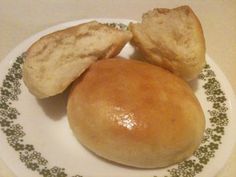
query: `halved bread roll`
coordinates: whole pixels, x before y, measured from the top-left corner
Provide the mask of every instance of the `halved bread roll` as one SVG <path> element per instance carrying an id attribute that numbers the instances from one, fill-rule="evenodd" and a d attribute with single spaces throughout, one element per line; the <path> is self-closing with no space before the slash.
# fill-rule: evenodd
<path id="1" fill-rule="evenodd" d="M 144 14 L 142 18 L 142 23 L 131 23 L 129 27 L 133 35 L 132 44 L 137 47 L 144 56 L 145 59 L 150 62 L 156 64 L 169 70 L 175 74 L 187 80 L 191 80 L 197 77 L 200 72 L 205 64 L 205 41 L 201 25 L 197 17 L 194 13 L 189 6 L 181 6 L 173 9 L 159 8 L 155 9 Z"/>
<path id="2" fill-rule="evenodd" d="M 181 161 L 192 155 L 201 142 L 205 126 L 204 114 L 199 103 L 192 90 L 185 81 L 166 70 L 156 66 L 147 63 L 134 60 L 116 59 L 110 59 L 108 60 L 101 60 L 93 64 L 79 79 L 74 82 L 73 86 L 68 98 L 67 111 L 69 123 L 75 135 L 82 144 L 96 154 L 106 159 L 122 164 L 135 167 L 146 168 L 152 168 L 165 167 Z"/>
<path id="3" fill-rule="evenodd" d="M 23 79 L 30 92 L 38 98 L 43 98 L 55 95 L 65 90 L 71 83 L 74 80 L 89 67 L 92 63 L 101 58 L 109 58 L 117 55 L 128 41 L 131 39 L 132 35 L 129 31 L 122 31 L 98 22 L 94 21 L 72 27 L 46 35 L 37 41 L 28 49 L 23 68 Z"/>

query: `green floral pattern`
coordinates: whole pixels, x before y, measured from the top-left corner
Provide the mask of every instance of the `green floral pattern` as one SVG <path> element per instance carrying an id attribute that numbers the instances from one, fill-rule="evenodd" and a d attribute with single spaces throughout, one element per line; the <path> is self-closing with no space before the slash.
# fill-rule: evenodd
<path id="1" fill-rule="evenodd" d="M 24 54 L 18 57 L 9 70 L 2 83 L 2 87 L 0 87 L 0 126 L 2 131 L 6 136 L 9 145 L 19 154 L 19 158 L 21 161 L 29 169 L 36 171 L 44 177 L 64 177 L 68 176 L 66 173 L 64 168 L 60 168 L 55 166 L 50 168 L 48 166 L 48 162 L 41 154 L 41 153 L 36 150 L 32 144 L 27 144 L 24 140 L 25 133 L 22 126 L 18 123 L 15 122 L 20 114 L 17 109 L 12 106 L 12 103 L 18 101 L 18 96 L 21 92 L 20 88 L 21 84 L 22 74 L 22 67 Z M 78 175 L 74 177 L 79 177 Z"/>
<path id="2" fill-rule="evenodd" d="M 126 27 L 128 26 L 122 23 L 104 23 L 107 25 L 115 28 L 121 30 L 127 30 L 128 27 Z"/>
<path id="3" fill-rule="evenodd" d="M 55 166 L 49 167 L 50 163 L 46 159 L 40 152 L 35 149 L 34 145 L 27 143 L 24 139 L 25 133 L 22 125 L 16 122 L 20 114 L 20 112 L 14 107 L 12 103 L 18 101 L 18 95 L 21 93 L 22 67 L 24 55 L 19 56 L 10 68 L 0 88 L 0 126 L 2 131 L 5 135 L 9 145 L 18 153 L 20 161 L 29 169 L 38 173 L 44 177 L 67 177 L 68 175 L 65 169 L 60 167 Z M 227 111 L 228 109 L 226 105 L 227 98 L 221 88 L 220 84 L 217 80 L 214 72 L 209 65 L 206 65 L 198 78 L 203 81 L 203 88 L 205 92 L 207 101 L 211 104 L 211 109 L 208 110 L 209 116 L 206 118 L 209 119 L 210 125 L 206 128 L 202 142 L 199 148 L 194 152 L 194 156 L 190 159 L 179 163 L 176 167 L 168 169 L 167 174 L 163 177 L 192 177 L 201 172 L 206 164 L 213 158 L 215 153 L 220 146 L 222 137 L 225 132 L 225 128 L 228 123 Z M 126 30 L 126 26 L 118 24 L 119 27 Z M 111 26 L 117 27 L 117 24 L 112 23 Z M 83 177 L 80 175 L 75 175 L 71 177 Z"/>
<path id="4" fill-rule="evenodd" d="M 170 177 L 193 177 L 197 174 L 201 172 L 206 164 L 213 158 L 216 151 L 219 147 L 221 143 L 222 136 L 224 135 L 225 126 L 227 126 L 229 121 L 227 115 L 226 99 L 225 95 L 220 86 L 220 83 L 216 79 L 215 73 L 211 70 L 210 65 L 206 65 L 201 73 L 198 78 L 204 82 L 203 87 L 205 91 L 207 101 L 211 104 L 211 108 L 212 109 L 208 110 L 209 116 L 210 126 L 205 130 L 203 139 L 201 144 L 199 148 L 194 152 L 194 156 L 189 160 L 187 160 L 178 164 L 177 168 L 173 168 L 169 170 Z"/>

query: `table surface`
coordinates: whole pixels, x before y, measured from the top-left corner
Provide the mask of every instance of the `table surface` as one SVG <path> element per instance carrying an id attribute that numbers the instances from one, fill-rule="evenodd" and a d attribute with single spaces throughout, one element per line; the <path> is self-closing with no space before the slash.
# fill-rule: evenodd
<path id="1" fill-rule="evenodd" d="M 25 0 L 20 1 L 14 0 L 0 0 L 0 61 L 15 47 L 25 39 L 34 34 L 51 26 L 61 23 L 74 20 L 89 18 L 125 18 L 137 20 L 140 20 L 142 13 L 147 11 L 156 7 L 164 7 L 171 8 L 185 4 L 190 5 L 201 21 L 206 41 L 207 53 L 218 65 L 224 73 L 230 82 L 236 94 L 236 41 L 236 1 L 232 0 L 225 1 L 205 0 L 192 1 L 188 0 L 184 1 L 173 0 L 169 1 L 163 0 L 149 0 L 145 1 L 141 0 L 121 0 L 117 1 L 105 0 L 53 0 L 49 1 L 45 0 L 39 0 L 35 1 Z M 216 177 L 231 177 L 236 176 L 236 147 L 225 167 L 219 173 Z M 7 167 L 1 159 L 0 161 L 0 177 L 13 177 L 15 176 Z"/>

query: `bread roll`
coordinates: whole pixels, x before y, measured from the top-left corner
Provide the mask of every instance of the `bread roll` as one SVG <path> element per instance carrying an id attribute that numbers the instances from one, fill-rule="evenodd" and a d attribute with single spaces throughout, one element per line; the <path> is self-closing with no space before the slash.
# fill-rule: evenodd
<path id="1" fill-rule="evenodd" d="M 114 162 L 130 166 L 144 168 L 152 168 L 165 167 L 181 161 L 190 156 L 199 145 L 203 134 L 205 125 L 204 114 L 198 101 L 190 87 L 181 79 L 168 71 L 156 66 L 146 63 L 134 60 L 114 59 L 108 60 L 101 60 L 93 64 L 74 84 L 68 98 L 67 111 L 69 123 L 75 135 L 81 143 L 97 155 Z"/>
<path id="2" fill-rule="evenodd" d="M 133 24 L 132 22 L 130 25 L 130 29 L 133 34 L 132 44 L 136 46 L 143 55 L 146 60 L 157 65 L 165 68 L 188 81 L 196 78 L 201 71 L 205 64 L 205 41 L 201 25 L 197 17 L 194 13 L 189 6 L 183 6 L 172 9 L 160 8 L 155 9 L 144 14 L 142 18 L 142 23 Z"/>
<path id="3" fill-rule="evenodd" d="M 75 79 L 89 67 L 92 63 L 101 58 L 107 58 L 115 56 L 119 53 L 126 43 L 130 40 L 132 35 L 131 32 L 119 30 L 109 26 L 93 21 L 48 34 L 37 41 L 28 49 L 23 68 L 23 79 L 30 92 L 38 98 L 43 98 L 55 95 L 65 90 L 69 85 Z"/>

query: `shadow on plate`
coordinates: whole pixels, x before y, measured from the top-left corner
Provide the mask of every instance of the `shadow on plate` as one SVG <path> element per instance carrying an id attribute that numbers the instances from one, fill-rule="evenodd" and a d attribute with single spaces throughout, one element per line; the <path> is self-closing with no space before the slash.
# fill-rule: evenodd
<path id="1" fill-rule="evenodd" d="M 130 59 L 132 59 L 140 61 L 146 62 L 148 61 L 145 61 L 143 56 L 138 50 L 134 50 L 134 52 L 130 55 L 129 56 Z"/>
<path id="2" fill-rule="evenodd" d="M 66 111 L 67 99 L 69 91 L 68 90 L 70 89 L 68 89 L 63 92 L 64 93 L 58 94 L 58 95 L 43 99 L 37 99 L 38 104 L 39 104 L 47 116 L 51 119 L 56 121 L 61 119 L 66 115 Z"/>
<path id="3" fill-rule="evenodd" d="M 188 83 L 194 92 L 196 92 L 198 90 L 199 84 L 198 82 L 200 81 L 197 79 L 195 79 L 188 82 Z"/>

